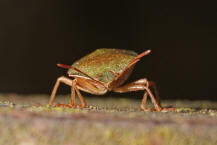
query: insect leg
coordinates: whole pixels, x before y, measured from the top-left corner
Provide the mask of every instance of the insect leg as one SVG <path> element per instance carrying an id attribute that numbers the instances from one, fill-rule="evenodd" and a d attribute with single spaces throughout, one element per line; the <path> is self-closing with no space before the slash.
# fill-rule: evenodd
<path id="1" fill-rule="evenodd" d="M 84 108 L 86 106 L 86 102 L 82 95 L 81 94 L 78 88 L 75 86 L 75 89 L 78 96 L 81 102 L 81 105 L 79 105 L 79 108 Z"/>
<path id="2" fill-rule="evenodd" d="M 161 104 L 160 97 L 157 87 L 156 83 L 152 81 L 149 81 L 150 88 L 151 87 L 155 90 L 153 90 L 156 97 L 156 99 L 159 105 Z"/>
<path id="3" fill-rule="evenodd" d="M 72 80 L 66 77 L 62 76 L 58 78 L 53 89 L 52 93 L 50 98 L 49 105 L 52 105 L 55 98 L 56 92 L 60 84 L 60 82 L 64 83 L 69 86 L 72 86 Z"/>
<path id="4" fill-rule="evenodd" d="M 150 97 L 153 104 L 154 104 L 155 108 L 157 111 L 161 111 L 161 107 L 158 103 L 154 96 L 149 88 L 149 83 L 148 81 L 145 87 L 145 89 Z M 143 102 L 142 103 L 143 105 Z M 143 109 L 144 109 L 144 108 L 143 107 Z"/>
<path id="5" fill-rule="evenodd" d="M 153 94 L 149 88 L 150 84 L 148 80 L 145 78 L 141 79 L 140 79 L 136 81 L 125 85 L 118 88 L 113 89 L 114 92 L 118 92 L 121 93 L 134 91 L 145 90 L 145 91 L 142 102 L 141 107 L 144 110 L 151 111 L 154 109 L 150 109 L 146 107 L 147 96 L 149 95 L 153 104 L 154 104 L 155 108 L 157 111 L 161 111 L 162 110 L 158 100 L 156 100 Z M 154 83 L 151 83 L 152 87 Z M 156 87 L 155 88 L 156 90 Z"/>
<path id="6" fill-rule="evenodd" d="M 160 102 L 160 98 L 155 84 L 154 82 L 149 82 L 149 80 L 146 84 L 145 89 L 151 98 L 152 102 L 154 105 L 156 110 L 159 111 L 176 111 L 176 108 L 171 108 L 173 107 L 167 108 L 161 108 Z M 157 96 L 157 98 L 156 100 L 154 96 L 149 88 L 149 87 L 151 84 L 153 88 L 154 88 L 156 96 Z M 143 108 L 143 104 L 142 103 L 141 108 L 144 110 L 146 110 L 146 108 Z"/>
<path id="7" fill-rule="evenodd" d="M 146 106 L 147 98 L 148 94 L 149 93 L 145 92 L 142 100 L 141 108 L 144 110 L 148 110 L 148 108 Z"/>
<path id="8" fill-rule="evenodd" d="M 75 90 L 76 84 L 76 80 L 74 80 L 72 81 L 71 94 L 71 105 L 74 106 L 75 104 Z"/>
<path id="9" fill-rule="evenodd" d="M 146 85 L 148 81 L 149 86 L 153 88 L 154 93 L 156 97 L 156 99 L 159 105 L 161 104 L 160 99 L 159 93 L 155 82 L 151 81 L 149 81 L 145 78 L 143 78 L 138 80 L 132 83 L 137 84 L 141 84 Z"/>

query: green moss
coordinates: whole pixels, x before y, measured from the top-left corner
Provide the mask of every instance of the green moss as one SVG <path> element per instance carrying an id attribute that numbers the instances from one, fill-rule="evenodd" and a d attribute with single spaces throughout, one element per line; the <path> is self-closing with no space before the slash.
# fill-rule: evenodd
<path id="1" fill-rule="evenodd" d="M 191 108 L 177 108 L 176 111 L 179 112 L 183 112 L 192 113 L 196 111 L 195 109 Z"/>

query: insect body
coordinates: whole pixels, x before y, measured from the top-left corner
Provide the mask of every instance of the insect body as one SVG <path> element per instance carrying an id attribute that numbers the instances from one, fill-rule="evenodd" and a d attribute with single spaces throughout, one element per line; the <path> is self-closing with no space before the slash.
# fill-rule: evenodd
<path id="1" fill-rule="evenodd" d="M 145 78 L 140 79 L 134 82 L 124 85 L 123 84 L 129 77 L 136 63 L 144 56 L 150 53 L 150 50 L 148 50 L 138 55 L 138 54 L 133 51 L 120 49 L 108 48 L 102 48 L 97 50 L 83 57 L 79 60 L 74 63 L 70 66 L 61 64 L 58 64 L 59 67 L 68 68 L 68 76 L 74 78 L 73 80 L 66 77 L 62 76 L 58 78 L 51 95 L 50 99 L 49 104 L 52 105 L 55 97 L 56 92 L 61 81 L 67 85 L 71 86 L 71 104 L 66 106 L 83 108 L 86 106 L 86 102 L 82 95 L 81 96 L 80 90 L 89 93 L 97 95 L 102 95 L 109 91 L 117 92 L 122 93 L 127 92 L 144 90 L 145 91 L 142 102 L 141 107 L 144 110 L 154 110 L 159 111 L 172 110 L 172 108 L 165 108 L 163 109 L 160 105 L 160 99 L 155 85 L 153 81 L 149 81 Z M 147 96 L 150 96 L 153 103 L 156 109 L 150 109 L 146 107 Z M 76 92 L 81 102 L 81 105 L 77 105 L 75 102 L 75 94 Z M 156 99 L 149 87 L 153 87 L 155 94 L 157 98 Z"/>

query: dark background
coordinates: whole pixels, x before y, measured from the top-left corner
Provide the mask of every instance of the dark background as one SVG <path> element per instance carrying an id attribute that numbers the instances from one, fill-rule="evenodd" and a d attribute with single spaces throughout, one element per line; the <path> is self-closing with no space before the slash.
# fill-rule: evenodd
<path id="1" fill-rule="evenodd" d="M 217 43 L 217 10 L 215 4 L 197 1 L 193 2 L 161 1 L 151 1 L 139 0 L 135 1 L 119 0 L 115 2 L 110 1 L 72 0 L 33 0 L 29 1 L 25 0 L 1 0 L 0 5 L 0 61 L 1 65 L 0 74 L 0 93 L 50 93 L 58 76 L 65 74 L 65 70 L 56 67 L 56 63 L 72 64 L 72 62 L 97 48 L 106 47 L 132 49 L 139 53 L 147 49 L 152 49 L 152 54 L 143 58 L 137 65 L 129 81 L 132 81 L 144 77 L 154 80 L 158 85 L 160 93 L 163 98 L 194 99 L 198 98 L 203 99 L 217 99 L 217 67 L 216 63 Z M 59 93 L 71 93 L 68 88 L 62 86 Z"/>

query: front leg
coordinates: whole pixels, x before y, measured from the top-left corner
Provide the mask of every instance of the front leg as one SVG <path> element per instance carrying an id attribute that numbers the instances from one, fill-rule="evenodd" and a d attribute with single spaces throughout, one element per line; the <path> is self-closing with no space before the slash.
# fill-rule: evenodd
<path id="1" fill-rule="evenodd" d="M 72 80 L 66 77 L 62 76 L 58 78 L 54 87 L 50 98 L 49 105 L 53 105 L 53 101 L 54 101 L 57 90 L 61 82 L 67 84 L 65 85 L 71 86 L 71 104 L 66 105 L 64 104 L 56 104 L 56 106 L 61 107 L 61 106 L 65 107 L 69 107 L 84 108 L 86 106 L 86 102 L 82 95 L 80 93 L 78 88 L 77 87 L 76 79 Z M 77 105 L 75 102 L 75 90 L 81 102 L 81 105 Z"/>
<path id="2" fill-rule="evenodd" d="M 53 89 L 52 93 L 50 98 L 49 105 L 52 105 L 55 98 L 56 93 L 59 86 L 61 82 L 66 84 L 67 85 L 72 87 L 73 82 L 72 84 L 72 82 L 74 81 L 64 76 L 62 76 L 58 78 Z"/>
<path id="3" fill-rule="evenodd" d="M 145 79 L 140 79 L 134 82 L 130 83 L 118 88 L 113 89 L 114 92 L 118 92 L 121 93 L 135 91 L 145 90 L 145 91 L 142 102 L 141 107 L 143 110 L 147 111 L 151 111 L 154 109 L 150 109 L 146 107 L 146 102 L 148 94 L 149 95 L 153 104 L 154 104 L 156 112 L 157 111 L 166 111 L 175 110 L 172 108 L 162 108 L 160 104 L 160 98 L 158 94 L 157 89 L 153 82 L 151 82 L 144 78 Z M 151 91 L 149 87 L 152 86 L 153 86 L 155 93 L 157 97 L 157 100 Z"/>

